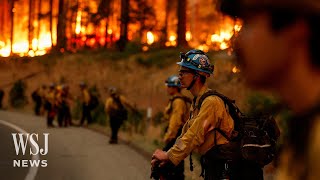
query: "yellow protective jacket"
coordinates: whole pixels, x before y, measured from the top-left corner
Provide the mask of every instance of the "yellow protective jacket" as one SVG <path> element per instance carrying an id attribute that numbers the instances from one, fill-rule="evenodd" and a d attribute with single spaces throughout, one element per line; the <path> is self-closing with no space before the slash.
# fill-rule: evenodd
<path id="1" fill-rule="evenodd" d="M 202 103 L 200 110 L 197 108 L 199 100 L 202 95 L 209 90 L 205 85 L 200 91 L 199 95 L 193 103 L 190 109 L 191 113 L 191 117 L 185 124 L 182 130 L 182 134 L 180 136 L 177 140 L 175 144 L 167 153 L 170 160 L 173 164 L 178 165 L 180 161 L 184 159 L 193 151 L 194 151 L 203 155 L 216 144 L 219 145 L 228 143 L 228 140 L 219 133 L 218 132 L 214 133 L 211 131 L 215 128 L 219 128 L 223 131 L 230 137 L 234 126 L 233 120 L 227 111 L 224 103 L 222 99 L 216 96 L 207 96 Z M 215 138 L 215 133 L 216 135 L 217 143 L 214 142 Z"/>
<path id="2" fill-rule="evenodd" d="M 89 105 L 90 99 L 90 94 L 88 90 L 87 89 L 83 89 L 82 92 L 82 103 L 86 105 Z"/>
<path id="3" fill-rule="evenodd" d="M 55 105 L 56 95 L 55 96 L 55 91 L 53 90 L 49 90 L 46 95 L 46 99 L 51 105 Z"/>
<path id="4" fill-rule="evenodd" d="M 113 111 L 115 111 L 119 109 L 118 105 L 111 96 L 107 98 L 105 104 L 105 110 L 107 114 L 108 112 L 108 114 Z M 120 95 L 119 94 L 119 98 L 120 100 L 122 105 L 126 107 L 131 107 L 130 103 L 128 101 L 124 96 Z"/>
<path id="5" fill-rule="evenodd" d="M 169 120 L 169 124 L 167 132 L 165 134 L 164 138 L 164 142 L 168 143 L 170 141 L 176 138 L 179 134 L 178 135 L 179 130 L 184 124 L 187 120 L 188 119 L 189 111 L 187 103 L 181 98 L 177 98 L 177 97 L 181 97 L 183 96 L 179 93 L 172 97 L 165 111 L 165 113 Z"/>

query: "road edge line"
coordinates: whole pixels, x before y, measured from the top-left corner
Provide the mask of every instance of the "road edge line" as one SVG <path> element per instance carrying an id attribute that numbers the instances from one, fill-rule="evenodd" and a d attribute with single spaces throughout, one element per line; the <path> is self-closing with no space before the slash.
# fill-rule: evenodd
<path id="1" fill-rule="evenodd" d="M 14 124 L 8 122 L 0 119 L 0 124 L 2 124 L 21 133 L 27 134 L 27 132 L 23 129 Z M 37 174 L 38 168 L 39 167 L 32 167 L 34 166 L 30 167 L 28 172 L 24 180 L 34 180 Z M 40 158 L 38 154 L 36 155 L 32 155 L 32 160 L 40 160 Z M 32 145 L 31 148 L 34 148 Z M 29 141 L 30 143 L 30 138 Z"/>

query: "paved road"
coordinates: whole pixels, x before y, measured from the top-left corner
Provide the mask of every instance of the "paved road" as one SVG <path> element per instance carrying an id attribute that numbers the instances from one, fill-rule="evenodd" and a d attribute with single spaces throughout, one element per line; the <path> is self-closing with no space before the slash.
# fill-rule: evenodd
<path id="1" fill-rule="evenodd" d="M 40 160 L 47 160 L 48 166 L 36 169 L 36 175 L 34 179 L 39 180 L 129 180 L 142 180 L 149 179 L 149 169 L 150 165 L 149 161 L 136 152 L 125 145 L 121 144 L 115 145 L 109 145 L 107 137 L 98 133 L 82 128 L 73 127 L 67 128 L 46 128 L 45 118 L 10 112 L 0 111 L 0 120 L 13 124 L 30 133 L 39 133 L 39 144 L 40 148 L 44 147 L 44 142 L 43 133 L 50 133 L 49 138 L 49 143 L 48 154 L 44 156 L 40 155 Z M 30 171 L 29 167 L 13 167 L 13 159 L 32 159 L 30 155 L 16 155 L 13 143 L 13 139 L 11 134 L 18 131 L 0 122 L 0 173 L 1 179 L 10 180 L 23 180 Z M 34 174 L 35 169 L 32 170 Z M 27 154 L 29 149 L 27 148 Z"/>

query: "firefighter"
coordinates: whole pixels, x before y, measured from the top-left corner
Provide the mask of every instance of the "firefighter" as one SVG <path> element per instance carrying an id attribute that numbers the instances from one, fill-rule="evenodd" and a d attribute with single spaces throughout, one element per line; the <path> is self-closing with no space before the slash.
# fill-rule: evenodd
<path id="1" fill-rule="evenodd" d="M 32 99 L 34 102 L 35 103 L 34 110 L 35 115 L 38 115 L 39 116 L 41 111 L 42 103 L 41 91 L 41 87 L 39 87 L 33 91 L 31 95 Z"/>
<path id="2" fill-rule="evenodd" d="M 64 127 L 72 126 L 73 125 L 72 121 L 71 110 L 71 106 L 73 99 L 73 98 L 70 93 L 69 88 L 69 86 L 67 85 L 63 85 L 62 88 L 63 92 L 62 93 L 62 100 L 64 111 Z"/>
<path id="3" fill-rule="evenodd" d="M 115 87 L 110 87 L 109 90 L 109 96 L 106 100 L 105 105 L 105 110 L 106 112 L 109 116 L 111 131 L 111 136 L 109 142 L 111 144 L 117 144 L 118 142 L 118 131 L 121 126 L 126 119 L 127 121 L 128 116 L 128 112 L 127 108 L 134 109 L 133 107 L 127 100 L 123 95 L 120 95 Z"/>
<path id="4" fill-rule="evenodd" d="M 246 78 L 246 82 L 253 88 L 267 90 L 274 93 L 281 98 L 284 104 L 290 108 L 293 114 L 292 118 L 288 120 L 288 133 L 280 160 L 276 179 L 282 180 L 293 179 L 302 179 L 307 180 L 320 178 L 320 160 L 319 156 L 320 148 L 320 58 L 320 23 L 320 0 L 263 0 L 222 0 L 220 8 L 224 14 L 239 18 L 243 20 L 243 27 L 236 41 L 237 43 L 235 47 L 238 61 L 243 74 Z"/>
<path id="5" fill-rule="evenodd" d="M 214 161 L 206 157 L 206 152 L 215 146 L 228 143 L 228 140 L 220 133 L 213 133 L 212 131 L 215 127 L 219 127 L 225 134 L 225 135 L 230 137 L 234 126 L 233 120 L 226 109 L 223 100 L 217 96 L 210 96 L 204 99 L 200 109 L 198 105 L 199 100 L 204 93 L 210 90 L 206 83 L 207 78 L 213 73 L 213 66 L 211 66 L 207 56 L 202 50 L 190 50 L 189 52 L 180 54 L 181 62 L 177 63 L 180 65 L 179 73 L 179 77 L 181 84 L 181 88 L 187 88 L 193 96 L 193 101 L 190 110 L 190 117 L 182 129 L 182 133 L 176 141 L 172 148 L 171 147 L 168 151 L 156 150 L 152 156 L 151 164 L 154 169 L 159 164 L 160 167 L 165 166 L 167 164 L 172 164 L 176 166 L 189 155 L 194 151 L 201 154 L 205 160 L 203 166 L 205 173 L 205 180 L 214 179 L 220 177 L 222 170 L 225 166 L 226 162 Z M 212 171 L 212 169 L 221 169 L 221 172 Z"/>
<path id="6" fill-rule="evenodd" d="M 189 105 L 192 101 L 187 97 L 182 95 L 180 85 L 181 87 L 180 81 L 178 76 L 173 75 L 168 78 L 165 82 L 167 88 L 167 92 L 170 97 L 169 102 L 165 110 L 165 116 L 169 123 L 169 125 L 164 136 L 163 140 L 165 144 L 164 151 L 168 151 L 174 144 L 176 140 L 181 133 L 183 125 L 184 125 L 188 118 L 189 112 Z M 176 166 L 168 171 L 166 179 L 184 179 L 184 162 L 183 160 Z"/>
<path id="7" fill-rule="evenodd" d="M 47 89 L 47 85 L 43 84 L 40 89 L 39 94 L 41 98 L 41 103 L 42 101 L 41 105 L 40 110 L 40 115 L 44 115 L 45 113 L 45 105 L 46 99 Z"/>
<path id="8" fill-rule="evenodd" d="M 62 94 L 63 92 L 62 85 L 58 85 L 56 88 L 56 96 L 55 101 L 57 109 L 57 118 L 59 127 L 62 127 L 64 116 L 64 111 L 62 99 Z"/>
<path id="9" fill-rule="evenodd" d="M 55 90 L 56 85 L 53 83 L 52 82 L 49 86 L 49 91 L 46 93 L 45 108 L 47 111 L 47 125 L 50 129 L 50 127 L 54 127 L 53 122 L 54 119 L 56 114 L 56 95 L 56 88 Z"/>
<path id="10" fill-rule="evenodd" d="M 80 98 L 82 105 L 82 114 L 80 122 L 80 126 L 83 126 L 86 119 L 88 124 L 92 123 L 91 109 L 90 106 L 90 99 L 91 99 L 89 91 L 87 87 L 87 84 L 83 82 L 80 82 L 79 87 L 80 85 L 81 94 L 81 98 Z"/>

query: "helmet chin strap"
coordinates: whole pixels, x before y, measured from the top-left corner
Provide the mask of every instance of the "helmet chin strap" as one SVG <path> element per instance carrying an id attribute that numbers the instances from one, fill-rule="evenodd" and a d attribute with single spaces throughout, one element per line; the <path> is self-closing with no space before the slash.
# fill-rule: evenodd
<path id="1" fill-rule="evenodd" d="M 199 75 L 197 72 L 193 77 L 193 79 L 191 83 L 187 88 L 187 90 L 190 90 L 193 86 L 196 80 L 199 76 Z"/>

